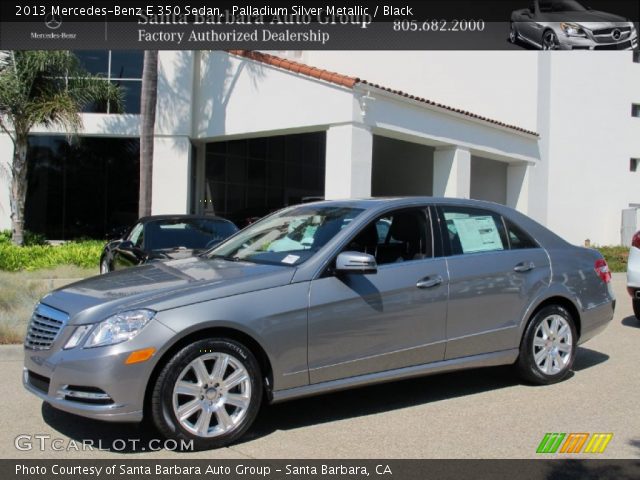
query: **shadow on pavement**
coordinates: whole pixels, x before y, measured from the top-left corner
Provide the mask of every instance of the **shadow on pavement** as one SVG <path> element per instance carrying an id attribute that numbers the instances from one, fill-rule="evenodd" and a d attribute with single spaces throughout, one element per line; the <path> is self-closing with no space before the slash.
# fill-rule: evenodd
<path id="1" fill-rule="evenodd" d="M 385 412 L 518 385 L 520 381 L 510 365 L 456 372 L 394 382 L 302 399 L 280 404 L 263 406 L 255 423 L 239 442 L 250 441 L 270 434 L 278 430 L 287 430 Z M 161 435 L 147 421 L 140 424 L 102 422 L 83 418 L 57 410 L 47 404 L 43 404 L 42 413 L 45 422 L 54 429 L 78 442 L 87 440 L 110 451 L 124 454 L 145 452 L 162 445 Z M 610 356 L 590 349 L 579 348 L 574 365 L 574 371 L 587 369 L 606 361 Z M 127 441 L 127 448 L 122 449 L 120 439 L 137 440 L 137 444 Z"/>
<path id="2" fill-rule="evenodd" d="M 640 328 L 640 320 L 639 320 L 633 315 L 632 315 L 625 318 L 621 321 L 622 325 L 625 326 L 635 328 Z"/>

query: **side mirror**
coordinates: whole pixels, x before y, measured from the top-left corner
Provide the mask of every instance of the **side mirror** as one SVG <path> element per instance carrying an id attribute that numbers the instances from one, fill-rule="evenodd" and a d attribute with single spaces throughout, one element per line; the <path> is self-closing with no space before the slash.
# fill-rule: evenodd
<path id="1" fill-rule="evenodd" d="M 375 258 L 371 255 L 359 252 L 347 251 L 339 254 L 336 260 L 336 273 L 346 273 L 373 274 L 377 273 L 377 264 Z"/>
<path id="2" fill-rule="evenodd" d="M 134 250 L 135 247 L 133 243 L 129 240 L 125 240 L 118 245 L 118 248 L 125 250 Z"/>

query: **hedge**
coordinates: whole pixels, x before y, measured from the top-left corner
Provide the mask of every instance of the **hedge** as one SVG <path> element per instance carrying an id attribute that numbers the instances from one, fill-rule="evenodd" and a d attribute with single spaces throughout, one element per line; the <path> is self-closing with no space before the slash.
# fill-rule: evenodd
<path id="1" fill-rule="evenodd" d="M 69 242 L 57 246 L 43 245 L 14 246 L 6 235 L 0 233 L 0 270 L 9 271 L 34 270 L 51 268 L 62 265 L 74 265 L 79 267 L 92 268 L 98 266 L 101 253 L 105 242 L 92 240 L 87 241 Z"/>

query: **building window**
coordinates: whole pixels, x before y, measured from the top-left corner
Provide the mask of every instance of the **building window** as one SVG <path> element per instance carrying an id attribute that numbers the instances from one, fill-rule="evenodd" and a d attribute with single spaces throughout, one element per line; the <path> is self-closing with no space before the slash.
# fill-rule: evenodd
<path id="1" fill-rule="evenodd" d="M 144 55 L 142 51 L 85 50 L 86 51 L 74 51 L 84 69 L 90 73 L 104 77 L 104 81 L 109 81 L 121 87 L 124 93 L 123 113 L 140 114 L 140 106 L 143 60 Z M 110 113 L 109 105 L 95 103 L 85 107 L 84 112 L 89 113 Z"/>
<path id="2" fill-rule="evenodd" d="M 637 172 L 638 170 L 638 166 L 640 162 L 640 159 L 638 158 L 631 158 L 630 161 L 630 171 L 633 172 Z"/>
<path id="3" fill-rule="evenodd" d="M 91 137 L 81 137 L 70 144 L 63 135 L 30 136 L 28 154 L 28 188 L 25 209 L 26 230 L 45 235 L 48 239 L 65 240 L 86 237 L 102 239 L 114 229 L 132 225 L 137 221 L 139 177 L 139 139 Z"/>
<path id="4" fill-rule="evenodd" d="M 640 117 L 640 104 L 633 104 L 632 107 L 632 116 L 635 117 Z"/>
<path id="5" fill-rule="evenodd" d="M 206 144 L 205 177 L 204 198 L 197 203 L 204 206 L 204 211 L 227 217 L 241 227 L 254 220 L 280 208 L 324 196 L 325 149 L 326 137 L 324 132 L 235 140 Z"/>

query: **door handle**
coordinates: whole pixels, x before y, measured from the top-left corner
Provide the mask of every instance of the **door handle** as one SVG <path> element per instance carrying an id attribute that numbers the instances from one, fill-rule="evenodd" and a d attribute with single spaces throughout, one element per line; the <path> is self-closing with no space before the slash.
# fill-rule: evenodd
<path id="1" fill-rule="evenodd" d="M 513 270 L 520 273 L 524 273 L 534 269 L 536 265 L 532 262 L 521 262 L 514 267 Z"/>
<path id="2" fill-rule="evenodd" d="M 439 285 L 444 281 L 440 275 L 430 277 L 426 277 L 420 280 L 416 283 L 416 287 L 422 289 L 432 288 Z"/>

